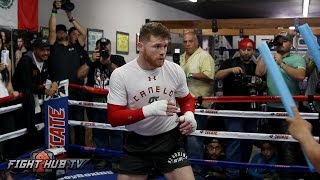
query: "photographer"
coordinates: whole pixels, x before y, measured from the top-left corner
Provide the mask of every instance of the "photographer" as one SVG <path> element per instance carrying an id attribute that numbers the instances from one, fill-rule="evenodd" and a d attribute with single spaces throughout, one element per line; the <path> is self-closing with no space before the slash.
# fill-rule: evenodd
<path id="1" fill-rule="evenodd" d="M 292 95 L 300 95 L 299 82 L 305 78 L 306 68 L 306 64 L 304 59 L 299 55 L 290 53 L 293 43 L 293 35 L 286 32 L 282 32 L 278 35 L 277 35 L 271 44 L 271 46 L 275 46 L 274 60 L 275 60 L 277 64 L 282 76 L 288 87 Z M 277 148 L 277 152 L 279 159 L 279 164 L 288 165 L 293 165 L 297 164 L 296 159 L 296 148 L 294 144 L 287 142 L 276 143 Z M 262 76 L 266 74 L 267 82 L 267 91 L 268 95 L 273 96 L 279 96 L 279 94 L 272 79 L 271 75 L 272 71 L 267 71 L 266 66 L 261 58 L 258 59 L 257 67 L 255 72 L 257 76 Z M 272 131 L 269 133 L 280 134 L 288 134 L 288 123 L 283 119 L 271 119 L 268 123 Z M 271 102 L 267 104 L 269 112 L 285 112 L 284 106 L 281 102 L 279 103 Z M 290 178 L 294 178 L 294 173 L 279 172 L 280 179 Z"/>
<path id="2" fill-rule="evenodd" d="M 96 42 L 96 49 L 92 56 L 92 61 L 88 60 L 80 68 L 78 72 L 78 78 L 83 79 L 86 77 L 88 78 L 86 86 L 89 86 L 99 88 L 108 89 L 110 76 L 114 69 L 121 66 L 125 64 L 125 61 L 123 57 L 118 55 L 111 55 L 111 44 L 110 39 L 102 38 Z M 100 129 L 93 129 L 93 137 L 96 147 L 103 148 L 108 148 L 114 150 L 122 150 L 122 132 L 118 131 L 111 131 Z M 106 120 L 107 109 L 101 109 L 87 108 L 87 114 L 90 121 L 102 123 L 109 123 Z M 93 95 L 89 97 L 88 101 L 92 101 L 96 102 L 105 103 L 107 102 L 107 95 Z M 95 169 L 103 168 L 107 166 L 107 160 L 102 160 L 96 163 Z M 112 159 L 110 163 L 117 163 L 116 159 Z"/>
<path id="3" fill-rule="evenodd" d="M 109 68 L 108 70 L 110 70 L 110 74 L 107 74 L 109 78 L 113 70 L 125 64 L 127 64 L 126 63 L 123 57 L 118 55 L 112 55 L 111 52 L 111 42 L 110 40 L 105 38 L 100 38 L 96 43 L 96 49 L 94 53 L 92 55 L 92 60 L 90 61 L 86 61 L 86 63 L 81 66 L 78 71 L 78 78 L 83 79 L 88 76 L 88 82 L 90 77 L 90 75 L 89 70 L 93 71 L 96 68 L 102 65 L 103 65 Z M 104 86 L 98 85 L 100 86 L 95 85 L 95 87 L 104 88 L 106 87 Z"/>
<path id="4" fill-rule="evenodd" d="M 72 15 L 72 10 L 74 9 L 74 5 L 68 0 L 56 0 L 54 1 L 49 22 L 49 35 L 48 39 L 50 44 L 50 49 L 51 53 L 48 62 L 48 67 L 52 74 L 52 78 L 56 81 L 60 81 L 68 79 L 70 84 L 76 84 L 83 85 L 84 81 L 77 78 L 77 72 L 80 66 L 84 63 L 82 58 L 81 58 L 85 44 L 86 40 L 86 29 L 81 26 L 78 20 L 75 19 Z M 76 43 L 72 43 L 67 33 L 67 29 L 65 25 L 61 24 L 57 24 L 57 13 L 63 11 L 66 15 L 69 20 L 70 24 L 74 26 L 79 33 Z M 69 109 L 69 119 L 73 119 L 79 121 L 84 121 L 84 107 L 70 106 Z M 71 128 L 75 129 L 74 130 L 74 138 L 74 143 L 80 145 L 85 145 L 85 128 L 80 126 L 76 126 Z M 83 96 L 81 91 L 69 88 L 69 99 L 81 101 Z M 70 137 L 73 137 L 72 133 L 69 133 Z"/>
<path id="5" fill-rule="evenodd" d="M 248 38 L 244 38 L 238 43 L 240 56 L 233 59 L 229 59 L 223 62 L 216 74 L 216 80 L 223 80 L 223 94 L 226 96 L 241 96 L 256 95 L 258 88 L 262 88 L 260 86 L 263 81 L 259 78 L 254 77 L 256 65 L 251 59 L 254 53 L 255 49 L 255 44 L 252 40 Z M 249 140 L 239 140 L 233 139 L 227 141 L 226 154 L 227 161 L 240 162 L 248 163 L 251 154 L 253 142 Z M 227 131 L 236 132 L 255 132 L 257 128 L 257 119 L 247 119 L 235 117 L 226 117 L 224 120 Z M 224 103 L 224 109 L 229 110 L 254 110 L 254 106 L 252 109 L 252 103 Z M 227 174 L 228 178 L 240 178 L 240 170 L 238 169 L 227 168 Z"/>

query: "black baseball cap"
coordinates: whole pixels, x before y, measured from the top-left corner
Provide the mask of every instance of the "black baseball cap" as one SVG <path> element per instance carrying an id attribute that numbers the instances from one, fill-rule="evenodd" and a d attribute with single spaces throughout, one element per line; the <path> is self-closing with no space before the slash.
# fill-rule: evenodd
<path id="1" fill-rule="evenodd" d="M 280 32 L 275 38 L 276 39 L 281 39 L 281 38 L 291 42 L 293 41 L 294 35 L 292 35 L 287 32 L 283 31 L 284 32 Z"/>
<path id="2" fill-rule="evenodd" d="M 32 45 L 33 45 L 33 47 L 39 48 L 48 47 L 50 46 L 49 42 L 47 38 L 39 37 L 35 39 Z"/>
<path id="3" fill-rule="evenodd" d="M 56 32 L 61 31 L 67 32 L 67 30 L 66 26 L 62 24 L 58 24 L 57 26 L 56 24 Z"/>

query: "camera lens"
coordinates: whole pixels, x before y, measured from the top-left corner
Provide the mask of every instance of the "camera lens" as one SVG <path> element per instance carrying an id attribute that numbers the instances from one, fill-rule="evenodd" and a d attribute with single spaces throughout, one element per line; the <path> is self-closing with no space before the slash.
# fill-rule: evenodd
<path id="1" fill-rule="evenodd" d="M 106 58 L 109 57 L 109 52 L 107 50 L 103 49 L 100 50 L 100 55 L 102 58 Z"/>

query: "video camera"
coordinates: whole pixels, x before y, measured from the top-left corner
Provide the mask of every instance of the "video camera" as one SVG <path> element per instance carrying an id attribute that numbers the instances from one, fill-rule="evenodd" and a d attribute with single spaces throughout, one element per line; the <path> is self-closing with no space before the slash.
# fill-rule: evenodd
<path id="1" fill-rule="evenodd" d="M 61 4 L 61 9 L 65 10 L 66 11 L 71 12 L 75 7 L 74 3 L 73 3 L 69 0 L 61 0 L 62 6 Z"/>
<path id="2" fill-rule="evenodd" d="M 234 82 L 237 86 L 246 87 L 248 88 L 248 95 L 256 95 L 258 90 L 259 91 L 264 90 L 266 86 L 264 82 L 262 80 L 260 81 L 257 79 L 260 77 L 249 75 L 237 74 L 235 75 L 234 76 Z"/>
<path id="3" fill-rule="evenodd" d="M 279 36 L 276 36 L 274 39 L 268 42 L 267 43 L 268 47 L 270 48 L 275 47 L 279 47 L 283 45 L 283 37 Z"/>
<path id="4" fill-rule="evenodd" d="M 108 48 L 107 50 L 106 47 L 108 44 L 108 40 L 105 38 L 101 38 L 100 41 L 100 50 L 99 48 L 100 57 L 104 58 L 108 58 L 110 55 L 109 50 L 108 52 Z"/>

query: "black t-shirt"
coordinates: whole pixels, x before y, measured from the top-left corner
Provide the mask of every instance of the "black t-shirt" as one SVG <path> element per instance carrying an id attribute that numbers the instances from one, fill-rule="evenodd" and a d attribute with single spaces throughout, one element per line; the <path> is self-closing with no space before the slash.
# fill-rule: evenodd
<path id="1" fill-rule="evenodd" d="M 256 64 L 252 61 L 251 61 L 247 64 L 243 62 L 239 57 L 233 59 L 229 59 L 223 62 L 219 69 L 220 70 L 222 70 L 238 66 L 241 67 L 244 73 L 242 78 L 233 74 L 229 74 L 226 78 L 223 79 L 223 95 L 226 96 L 248 96 L 251 88 L 247 86 L 247 83 L 250 82 L 252 76 L 256 76 L 255 75 Z M 225 109 L 244 110 L 249 110 L 252 104 L 248 103 L 225 103 L 224 106 Z"/>
<path id="2" fill-rule="evenodd" d="M 108 89 L 110 77 L 112 72 L 111 67 L 111 65 L 104 65 L 99 61 L 95 61 L 90 69 L 88 73 L 86 86 L 87 85 L 88 86 L 105 89 Z M 111 62 L 118 66 L 119 67 L 125 64 L 126 63 L 123 57 L 118 55 L 111 55 Z M 106 99 L 104 101 L 98 100 L 99 98 L 97 97 L 103 97 L 99 95 L 96 95 L 89 98 L 93 98 L 94 101 L 104 102 Z"/>
<path id="3" fill-rule="evenodd" d="M 51 46 L 50 53 L 50 55 L 48 63 L 49 69 L 53 74 L 53 79 L 57 81 L 66 80 L 64 79 L 69 79 L 69 83 L 81 84 L 82 83 L 83 85 L 83 81 L 79 80 L 77 77 L 77 73 L 78 69 L 84 62 L 84 58 L 81 58 L 85 52 L 83 48 L 79 43 L 66 46 L 62 45 L 64 44 L 55 43 L 55 44 Z"/>
<path id="4" fill-rule="evenodd" d="M 126 64 L 125 60 L 123 59 L 125 58 L 119 55 L 111 55 L 111 62 L 118 66 L 119 67 L 120 67 L 125 64 Z"/>

